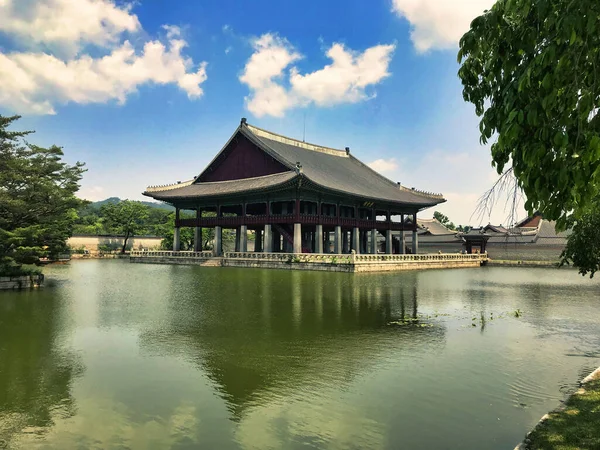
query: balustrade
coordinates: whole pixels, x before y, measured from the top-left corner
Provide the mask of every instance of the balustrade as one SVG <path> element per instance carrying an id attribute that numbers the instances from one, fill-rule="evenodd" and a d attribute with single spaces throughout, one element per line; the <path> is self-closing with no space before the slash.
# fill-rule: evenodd
<path id="1" fill-rule="evenodd" d="M 288 262 L 346 264 L 355 263 L 412 262 L 470 261 L 487 261 L 487 253 L 477 254 L 326 254 L 304 253 L 300 254 L 286 253 L 244 252 L 224 252 L 224 258 L 262 260 Z M 214 257 L 211 251 L 196 252 L 192 251 L 151 251 L 131 251 L 129 256 L 137 258 L 151 258 L 158 257 L 198 259 L 206 259 Z"/>

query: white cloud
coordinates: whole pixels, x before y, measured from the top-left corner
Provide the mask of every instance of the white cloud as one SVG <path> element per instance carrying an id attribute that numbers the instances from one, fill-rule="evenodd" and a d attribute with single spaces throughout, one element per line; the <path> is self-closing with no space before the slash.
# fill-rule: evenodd
<path id="1" fill-rule="evenodd" d="M 277 82 L 283 78 L 283 71 L 292 63 L 302 58 L 286 40 L 271 34 L 266 34 L 255 40 L 253 44 L 255 51 L 247 62 L 243 73 L 239 78 L 241 82 L 247 84 L 251 90 L 251 95 L 245 98 L 248 110 L 257 116 L 269 115 L 282 117 L 285 111 L 293 106 L 294 102 L 286 89 Z"/>
<path id="2" fill-rule="evenodd" d="M 74 51 L 89 43 L 100 46 L 118 43 L 121 33 L 127 32 L 134 33 L 142 28 L 136 15 L 131 13 L 131 5 L 119 7 L 109 0 L 40 0 L 36 1 L 26 0 L 5 0 L 0 3 L 0 31 L 16 36 L 21 40 L 48 45 L 55 45 L 67 47 Z"/>
<path id="3" fill-rule="evenodd" d="M 380 82 L 389 75 L 388 68 L 395 45 L 378 45 L 359 53 L 348 50 L 341 44 L 333 44 L 326 53 L 333 62 L 319 70 L 302 75 L 296 67 L 291 67 L 287 73 L 288 66 L 303 58 L 288 41 L 276 35 L 267 33 L 253 42 L 254 52 L 248 61 L 240 78 L 241 82 L 247 84 L 251 91 L 246 100 L 247 109 L 258 117 L 265 115 L 280 117 L 290 108 L 313 103 L 319 106 L 330 106 L 342 103 L 353 103 L 370 98 L 365 89 Z"/>
<path id="4" fill-rule="evenodd" d="M 390 172 L 396 171 L 399 167 L 397 162 L 395 158 L 391 158 L 389 159 L 378 159 L 368 164 L 369 167 L 376 171 L 381 173 Z"/>
<path id="5" fill-rule="evenodd" d="M 423 52 L 433 49 L 442 49 L 455 48 L 462 35 L 469 29 L 471 21 L 493 5 L 497 0 L 393 0 L 393 11 L 410 22 L 411 26 L 411 38 L 418 52 Z"/>
<path id="6" fill-rule="evenodd" d="M 194 64 L 192 60 L 181 53 L 187 44 L 181 37 L 180 28 L 165 24 L 166 42 L 155 40 L 145 42 L 141 49 L 136 49 L 128 40 L 118 43 L 122 32 L 141 29 L 137 17 L 131 14 L 129 8 L 119 8 L 105 0 L 82 0 L 76 9 L 70 0 L 43 0 L 25 14 L 10 0 L 0 1 L 0 30 L 36 42 L 52 44 L 70 40 L 77 48 L 77 54 L 64 58 L 50 52 L 32 51 L 15 51 L 8 53 L 0 53 L 0 104 L 19 113 L 55 114 L 55 105 L 71 102 L 83 104 L 90 103 L 103 103 L 113 100 L 124 103 L 128 95 L 137 91 L 138 87 L 146 83 L 165 84 L 175 84 L 191 98 L 198 98 L 204 93 L 200 85 L 207 79 L 206 63 Z M 93 43 L 105 52 L 103 56 L 93 57 L 81 51 L 84 43 Z M 65 31 L 61 27 L 80 21 L 88 25 Z M 24 23 L 29 23 L 33 29 L 38 23 L 41 29 L 27 33 Z M 52 6 L 58 8 L 53 13 L 48 9 Z M 9 24 L 11 19 L 15 19 L 17 24 Z"/>
<path id="7" fill-rule="evenodd" d="M 232 46 L 228 46 L 225 50 L 226 51 L 224 51 L 226 55 L 230 53 L 233 49 L 233 47 Z"/>

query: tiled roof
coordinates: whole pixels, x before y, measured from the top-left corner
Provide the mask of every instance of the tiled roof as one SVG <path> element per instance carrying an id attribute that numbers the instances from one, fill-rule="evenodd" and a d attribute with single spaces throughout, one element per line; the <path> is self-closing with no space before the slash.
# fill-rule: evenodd
<path id="1" fill-rule="evenodd" d="M 160 200 L 206 196 L 216 196 L 268 188 L 287 182 L 296 177 L 302 177 L 315 186 L 345 194 L 349 194 L 362 198 L 404 204 L 418 209 L 425 208 L 446 202 L 442 195 L 406 188 L 386 178 L 363 163 L 346 151 L 310 144 L 283 136 L 249 125 L 243 120 L 229 142 L 239 133 L 245 136 L 258 147 L 288 168 L 290 171 L 262 177 L 216 182 L 202 182 L 197 178 L 191 181 L 177 185 L 148 188 L 144 194 Z M 221 152 L 225 151 L 226 145 Z"/>
<path id="2" fill-rule="evenodd" d="M 445 202 L 442 196 L 405 188 L 381 175 L 344 150 L 339 150 L 309 144 L 272 133 L 250 125 L 242 125 L 239 130 L 253 140 L 262 148 L 272 154 L 289 167 L 295 167 L 296 163 L 300 163 L 303 175 L 316 184 L 332 190 L 352 194 L 363 197 L 414 205 L 420 207 L 426 207 Z"/>
<path id="3" fill-rule="evenodd" d="M 189 184 L 182 186 L 177 184 L 172 185 L 172 189 L 167 189 L 167 186 L 162 186 L 158 188 L 148 188 L 145 193 L 159 200 L 163 200 L 167 201 L 171 199 L 190 197 L 207 197 L 216 196 L 246 192 L 258 191 L 269 187 L 273 187 L 284 184 L 296 178 L 298 174 L 294 172 L 285 172 L 281 173 L 259 177 L 236 180 L 217 182 L 205 182 L 194 184 Z"/>
<path id="4" fill-rule="evenodd" d="M 421 219 L 417 218 L 417 222 L 420 228 L 421 228 L 427 233 L 434 236 L 452 235 L 453 236 L 458 233 L 447 228 L 436 219 Z"/>

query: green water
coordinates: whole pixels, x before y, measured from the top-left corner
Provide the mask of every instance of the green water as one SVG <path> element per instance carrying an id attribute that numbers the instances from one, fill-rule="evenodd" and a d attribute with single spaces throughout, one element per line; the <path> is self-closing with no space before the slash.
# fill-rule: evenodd
<path id="1" fill-rule="evenodd" d="M 558 405 L 584 375 L 600 364 L 600 283 L 582 278 L 570 270 L 487 268 L 388 274 L 340 274 L 131 264 L 118 260 L 75 262 L 46 269 L 49 286 L 39 291 L 0 294 L 0 437 L 9 448 L 258 449 L 280 448 L 373 449 L 512 449 L 544 413 Z M 406 325 L 387 325 L 404 317 Z"/>

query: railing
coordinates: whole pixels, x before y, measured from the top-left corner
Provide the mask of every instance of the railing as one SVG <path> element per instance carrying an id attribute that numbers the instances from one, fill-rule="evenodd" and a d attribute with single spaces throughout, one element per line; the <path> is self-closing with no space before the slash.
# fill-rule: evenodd
<path id="1" fill-rule="evenodd" d="M 225 252 L 223 257 L 227 259 L 238 259 L 271 261 L 291 263 L 318 263 L 341 264 L 368 263 L 374 263 L 421 262 L 466 261 L 486 261 L 488 257 L 487 253 L 477 254 L 364 254 L 326 254 L 304 253 L 300 254 L 286 253 L 242 252 Z M 213 253 L 209 251 L 195 252 L 191 251 L 131 251 L 129 256 L 139 258 L 166 257 L 172 258 L 203 259 L 213 258 Z"/>
<path id="2" fill-rule="evenodd" d="M 479 254 L 443 254 L 359 254 L 355 256 L 356 262 L 397 262 L 420 261 L 482 261 L 487 260 L 487 253 Z"/>
<path id="3" fill-rule="evenodd" d="M 353 255 L 351 254 L 311 254 L 277 253 L 243 252 L 226 252 L 223 256 L 227 259 L 261 260 L 268 261 L 272 261 L 290 263 L 318 263 L 341 264 L 350 264 L 354 262 Z"/>
<path id="4" fill-rule="evenodd" d="M 204 251 L 200 252 L 188 251 L 131 251 L 130 254 L 131 257 L 149 257 L 160 257 L 183 258 L 209 258 L 213 257 L 212 251 Z"/>

